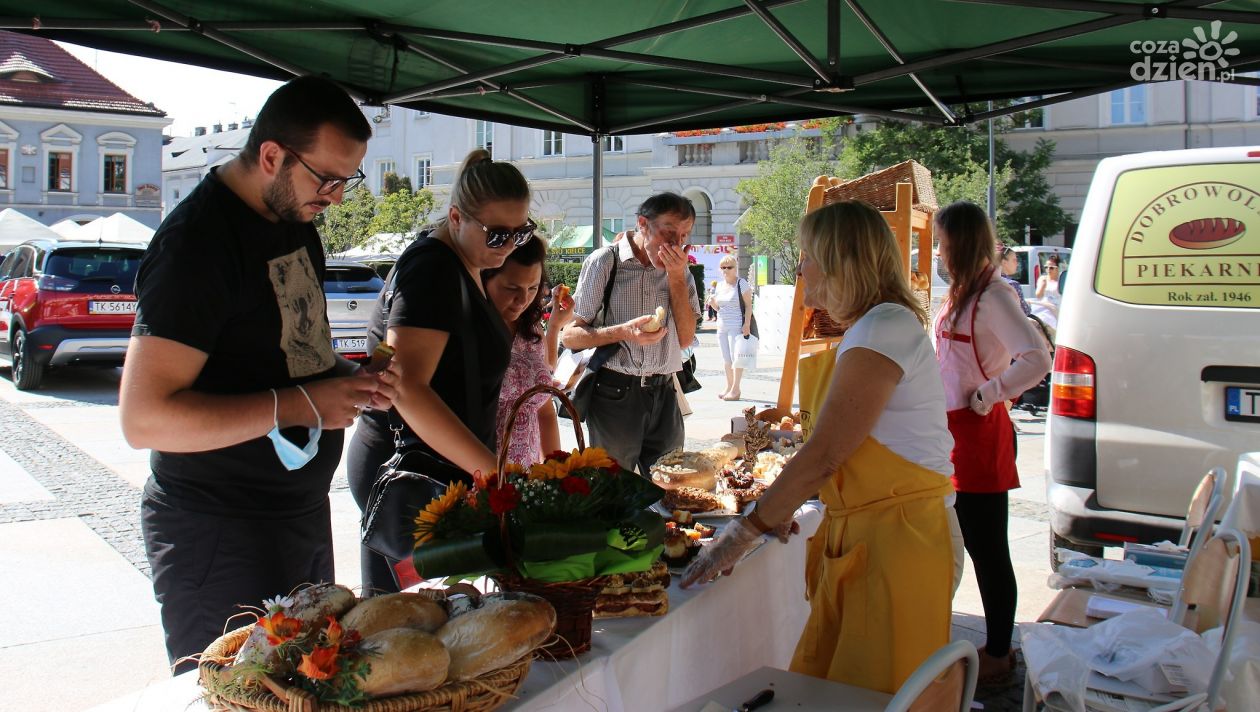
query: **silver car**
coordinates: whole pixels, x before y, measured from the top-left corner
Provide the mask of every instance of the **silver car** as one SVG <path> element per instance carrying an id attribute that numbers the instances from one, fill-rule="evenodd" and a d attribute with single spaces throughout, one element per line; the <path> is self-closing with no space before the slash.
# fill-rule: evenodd
<path id="1" fill-rule="evenodd" d="M 341 260 L 328 260 L 326 267 L 324 285 L 327 303 L 327 312 L 332 334 L 332 344 L 335 351 L 348 359 L 359 361 L 367 360 L 367 332 L 371 311 L 384 284 L 383 280 L 372 267 L 358 262 Z"/>

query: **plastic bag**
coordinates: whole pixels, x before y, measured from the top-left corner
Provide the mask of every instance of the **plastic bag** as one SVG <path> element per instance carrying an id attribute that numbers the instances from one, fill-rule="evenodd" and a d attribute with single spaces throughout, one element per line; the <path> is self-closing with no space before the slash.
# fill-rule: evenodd
<path id="1" fill-rule="evenodd" d="M 1238 629 L 1234 637 L 1226 681 L 1222 686 L 1222 699 L 1227 710 L 1245 710 L 1257 700 L 1260 700 L 1260 623 L 1243 619 L 1237 622 Z M 1219 627 L 1203 632 L 1202 637 L 1207 645 L 1214 650 L 1219 650 L 1223 628 Z"/>
<path id="2" fill-rule="evenodd" d="M 1019 623 L 1021 645 L 1030 680 L 1034 680 L 1039 694 L 1046 704 L 1047 709 L 1069 712 L 1086 712 L 1084 700 L 1086 684 L 1090 671 L 1086 664 L 1073 650 L 1083 644 L 1089 630 L 1037 623 Z"/>
<path id="3" fill-rule="evenodd" d="M 1059 571 L 1048 581 L 1053 588 L 1060 588 L 1088 584 L 1097 589 L 1113 591 L 1121 586 L 1175 592 L 1180 587 L 1182 571 L 1178 569 L 1140 565 L 1132 561 L 1100 559 L 1066 549 L 1060 548 L 1055 550 L 1060 562 Z"/>
<path id="4" fill-rule="evenodd" d="M 1207 688 L 1216 654 L 1201 638 L 1192 631 L 1168 620 L 1166 612 L 1153 609 L 1142 609 L 1125 613 L 1087 629 L 1090 634 L 1087 663 L 1090 668 L 1102 674 L 1121 680 L 1131 680 L 1147 672 L 1161 662 L 1182 666 L 1191 693 L 1202 692 Z"/>

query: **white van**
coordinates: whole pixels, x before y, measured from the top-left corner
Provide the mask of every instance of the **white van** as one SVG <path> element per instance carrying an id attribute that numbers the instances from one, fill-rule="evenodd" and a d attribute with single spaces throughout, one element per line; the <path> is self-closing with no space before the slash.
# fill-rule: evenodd
<path id="1" fill-rule="evenodd" d="M 1096 551 L 1102 545 L 1175 539 L 1194 488 L 1208 469 L 1219 465 L 1232 473 L 1240 453 L 1260 449 L 1260 146 L 1156 152 L 1105 159 L 1099 164 L 1086 199 L 1062 302 L 1054 363 L 1045 456 L 1052 545 Z"/>

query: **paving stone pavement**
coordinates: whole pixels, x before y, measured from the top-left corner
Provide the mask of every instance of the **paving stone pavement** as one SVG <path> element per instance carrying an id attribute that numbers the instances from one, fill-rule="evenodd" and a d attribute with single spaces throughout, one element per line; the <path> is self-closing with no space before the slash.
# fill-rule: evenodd
<path id="1" fill-rule="evenodd" d="M 147 577 L 151 574 L 141 538 L 139 512 L 140 491 L 102 464 L 45 426 L 24 413 L 22 408 L 0 400 L 0 443 L 22 443 L 20 447 L 6 447 L 5 452 L 53 495 L 53 499 L 0 504 L 0 524 L 16 522 L 77 517 L 104 541 Z M 27 407 L 84 407 L 91 404 L 79 401 L 62 401 Z"/>

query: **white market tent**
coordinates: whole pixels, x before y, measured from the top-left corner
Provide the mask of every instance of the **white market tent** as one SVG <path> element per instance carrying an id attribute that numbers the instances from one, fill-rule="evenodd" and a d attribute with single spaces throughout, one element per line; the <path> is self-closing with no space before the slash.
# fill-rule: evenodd
<path id="1" fill-rule="evenodd" d="M 416 237 L 415 233 L 377 233 L 371 237 L 362 245 L 331 256 L 337 258 L 354 260 L 383 255 L 396 255 L 401 253 Z"/>
<path id="2" fill-rule="evenodd" d="M 27 240 L 39 238 L 58 239 L 58 234 L 42 223 L 12 208 L 6 208 L 0 212 L 0 252 L 7 252 Z"/>
<path id="3" fill-rule="evenodd" d="M 154 235 L 155 230 L 122 213 L 115 213 L 107 217 L 94 220 L 63 236 L 62 239 L 91 242 L 118 243 L 148 243 Z"/>
<path id="4" fill-rule="evenodd" d="M 62 236 L 62 239 L 74 239 L 74 234 L 78 233 L 78 228 L 83 227 L 71 219 L 67 218 L 62 221 L 53 223 L 52 231 Z"/>

